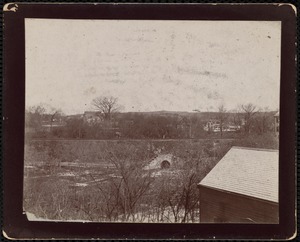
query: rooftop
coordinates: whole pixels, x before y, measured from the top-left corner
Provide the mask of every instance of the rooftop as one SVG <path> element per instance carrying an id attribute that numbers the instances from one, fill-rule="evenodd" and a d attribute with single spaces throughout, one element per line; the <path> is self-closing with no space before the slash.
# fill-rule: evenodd
<path id="1" fill-rule="evenodd" d="M 279 185 L 278 181 L 279 163 L 279 154 L 278 150 L 260 149 L 237 147 L 232 147 L 227 153 L 199 184 L 200 185 L 216 189 L 240 194 L 273 202 L 278 203 L 278 193 Z"/>

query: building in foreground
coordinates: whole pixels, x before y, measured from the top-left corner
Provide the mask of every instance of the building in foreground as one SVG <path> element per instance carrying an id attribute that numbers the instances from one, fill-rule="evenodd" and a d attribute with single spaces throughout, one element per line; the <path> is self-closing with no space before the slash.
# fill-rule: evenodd
<path id="1" fill-rule="evenodd" d="M 278 150 L 257 149 L 238 147 L 232 147 L 228 152 L 198 185 L 200 197 L 200 223 L 279 223 L 279 218 L 278 193 L 279 185 L 278 181 L 279 161 Z"/>

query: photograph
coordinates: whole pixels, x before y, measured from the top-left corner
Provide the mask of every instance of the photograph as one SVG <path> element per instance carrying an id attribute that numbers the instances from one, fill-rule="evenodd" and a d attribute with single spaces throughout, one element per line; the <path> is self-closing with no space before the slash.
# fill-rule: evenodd
<path id="1" fill-rule="evenodd" d="M 279 224 L 279 118 L 281 43 L 281 21 L 275 21 L 110 20 L 84 19 L 49 19 L 25 18 L 25 131 L 23 209 L 29 221 L 100 222 L 155 223 L 238 223 Z"/>

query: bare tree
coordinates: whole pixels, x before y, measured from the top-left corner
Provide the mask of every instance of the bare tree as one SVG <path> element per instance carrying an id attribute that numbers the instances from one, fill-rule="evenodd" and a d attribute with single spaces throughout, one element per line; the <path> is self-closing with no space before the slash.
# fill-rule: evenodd
<path id="1" fill-rule="evenodd" d="M 50 123 L 50 130 L 52 129 L 53 121 L 54 123 L 55 119 L 61 117 L 63 114 L 61 110 L 50 106 L 51 105 L 45 104 L 38 104 L 40 105 L 29 107 L 28 110 L 26 112 L 27 116 L 26 117 L 26 122 L 30 124 L 31 125 L 35 125 L 36 127 L 40 127 L 42 123 L 42 121 L 49 121 Z"/>
<path id="2" fill-rule="evenodd" d="M 220 124 L 220 132 L 222 138 L 223 135 L 223 129 L 225 122 L 227 118 L 226 113 L 227 111 L 224 105 L 225 104 L 221 104 L 220 106 L 219 104 L 217 118 L 219 120 Z"/>
<path id="3" fill-rule="evenodd" d="M 53 121 L 54 123 L 55 119 L 62 116 L 62 111 L 60 109 L 56 110 L 57 109 L 52 108 L 50 114 L 50 129 L 52 132 Z"/>
<path id="4" fill-rule="evenodd" d="M 104 115 L 104 118 L 109 121 L 111 120 L 112 113 L 119 111 L 121 107 L 118 103 L 118 99 L 114 97 L 110 96 L 106 96 L 102 97 L 98 97 L 92 100 L 92 104 L 95 109 Z"/>
<path id="5" fill-rule="evenodd" d="M 158 191 L 156 198 L 153 206 L 159 208 L 162 214 L 158 220 L 164 220 L 176 222 L 183 222 L 194 221 L 197 219 L 195 215 L 198 199 L 198 193 L 197 184 L 199 181 L 199 174 L 196 170 L 196 167 L 186 167 L 177 172 L 176 176 L 165 175 L 157 179 L 154 189 Z"/>
<path id="6" fill-rule="evenodd" d="M 42 105 L 38 105 L 36 106 L 32 106 L 28 108 L 28 111 L 31 113 L 38 113 L 40 115 L 44 114 L 46 110 L 45 109 Z"/>
<path id="7" fill-rule="evenodd" d="M 254 118 L 255 131 L 260 134 L 263 134 L 267 132 L 272 130 L 272 128 L 273 122 L 272 124 L 273 119 L 272 114 L 269 109 L 268 107 L 264 107 L 264 108 L 259 110 L 257 115 L 255 119 Z"/>
<path id="8" fill-rule="evenodd" d="M 133 146 L 129 145 L 118 150 L 116 147 L 107 146 L 103 155 L 103 159 L 108 161 L 112 164 L 114 172 L 113 176 L 106 181 L 106 186 L 105 188 L 103 182 L 98 188 L 103 196 L 103 207 L 106 218 L 111 221 L 120 219 L 124 221 L 135 221 L 139 219 L 137 213 L 138 213 L 144 196 L 149 190 L 153 179 L 151 176 L 151 172 L 143 169 L 150 157 L 151 152 L 144 152 L 144 150 L 138 150 Z"/>
<path id="9" fill-rule="evenodd" d="M 250 103 L 243 105 L 241 105 L 241 110 L 243 111 L 244 115 L 245 127 L 245 131 L 246 133 L 250 133 L 250 131 L 254 115 L 256 114 L 258 110 L 256 106 Z"/>
<path id="10" fill-rule="evenodd" d="M 41 127 L 42 123 L 42 118 L 46 111 L 44 107 L 41 105 L 36 105 L 38 106 L 33 106 L 29 107 L 26 111 L 26 117 L 25 122 L 26 120 L 26 125 L 33 128 L 38 129 Z"/>
<path id="11" fill-rule="evenodd" d="M 239 108 L 235 108 L 237 109 L 234 109 L 230 111 L 231 115 L 230 116 L 231 122 L 235 125 L 240 127 L 242 124 L 242 116 L 241 109 Z"/>

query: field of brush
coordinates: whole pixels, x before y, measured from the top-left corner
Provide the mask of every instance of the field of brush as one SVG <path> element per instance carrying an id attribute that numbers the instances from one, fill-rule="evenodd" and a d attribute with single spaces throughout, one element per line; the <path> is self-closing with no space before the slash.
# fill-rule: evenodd
<path id="1" fill-rule="evenodd" d="M 131 140 L 45 140 L 27 140 L 25 146 L 24 169 L 24 199 L 23 203 L 24 211 L 28 212 L 35 219 L 62 220 L 133 222 L 197 222 L 199 218 L 198 209 L 198 194 L 197 185 L 216 164 L 236 141 L 225 140 Z M 165 159 L 171 164 L 166 168 L 162 168 L 161 163 Z"/>

